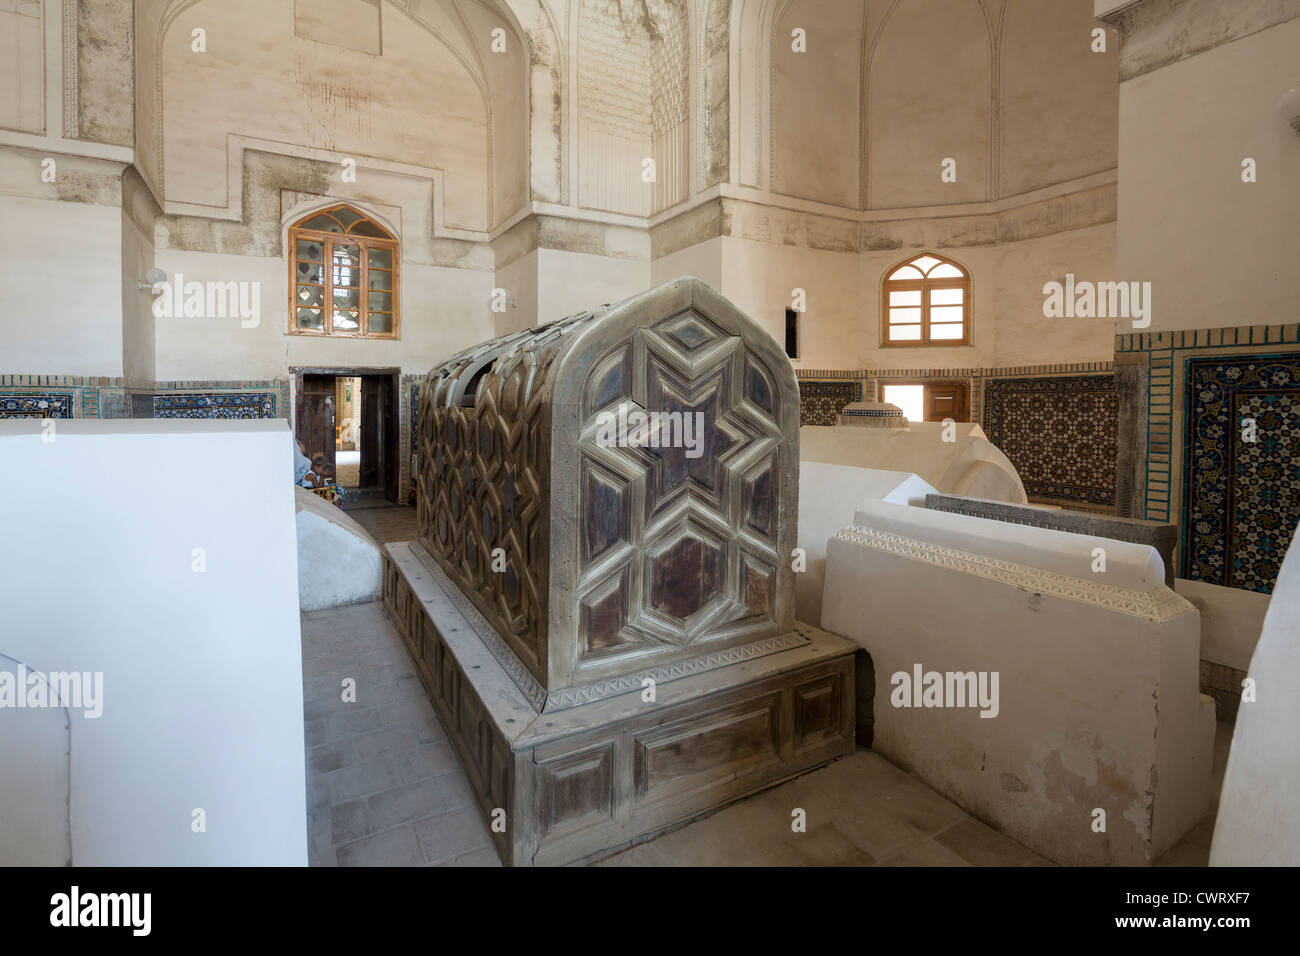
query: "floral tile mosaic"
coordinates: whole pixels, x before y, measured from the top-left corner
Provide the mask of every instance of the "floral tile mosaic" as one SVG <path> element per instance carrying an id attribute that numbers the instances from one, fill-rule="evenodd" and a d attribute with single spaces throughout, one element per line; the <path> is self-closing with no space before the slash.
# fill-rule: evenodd
<path id="1" fill-rule="evenodd" d="M 1270 594 L 1300 518 L 1300 356 L 1255 356 L 1187 360 L 1187 427 L 1184 468 L 1185 494 L 1183 513 L 1183 577 Z"/>
<path id="2" fill-rule="evenodd" d="M 0 393 L 0 418 L 68 419 L 74 417 L 73 396 L 68 394 L 6 393 Z"/>
<path id="3" fill-rule="evenodd" d="M 276 394 L 272 392 L 259 392 L 249 391 L 234 393 L 187 393 L 155 395 L 153 401 L 154 418 L 260 419 L 276 417 Z"/>

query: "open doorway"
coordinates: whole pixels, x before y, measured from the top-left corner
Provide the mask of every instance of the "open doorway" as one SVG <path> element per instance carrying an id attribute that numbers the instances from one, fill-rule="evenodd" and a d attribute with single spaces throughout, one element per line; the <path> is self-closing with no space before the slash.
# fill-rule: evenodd
<path id="1" fill-rule="evenodd" d="M 909 421 L 940 422 L 950 418 L 958 422 L 969 421 L 969 382 L 933 381 L 926 382 L 884 384 L 882 388 L 882 400 L 900 407 Z"/>
<path id="2" fill-rule="evenodd" d="M 360 488 L 362 380 L 359 376 L 340 376 L 335 378 L 335 464 L 337 483 L 348 489 Z"/>
<path id="3" fill-rule="evenodd" d="M 363 506 L 385 500 L 397 504 L 399 429 L 397 397 L 398 369 L 301 368 L 292 370 L 296 380 L 296 433 L 311 458 L 323 454 L 332 466 L 336 482 L 347 490 L 346 506 Z"/>

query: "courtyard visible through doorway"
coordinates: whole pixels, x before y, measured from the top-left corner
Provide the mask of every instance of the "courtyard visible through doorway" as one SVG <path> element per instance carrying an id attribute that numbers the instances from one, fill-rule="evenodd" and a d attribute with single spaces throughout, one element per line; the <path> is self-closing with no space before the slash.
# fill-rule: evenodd
<path id="1" fill-rule="evenodd" d="M 296 388 L 295 433 L 311 459 L 323 454 L 331 466 L 337 484 L 345 489 L 350 506 L 363 506 L 386 501 L 396 503 L 399 465 L 398 442 L 397 369 L 337 368 L 293 368 Z"/>

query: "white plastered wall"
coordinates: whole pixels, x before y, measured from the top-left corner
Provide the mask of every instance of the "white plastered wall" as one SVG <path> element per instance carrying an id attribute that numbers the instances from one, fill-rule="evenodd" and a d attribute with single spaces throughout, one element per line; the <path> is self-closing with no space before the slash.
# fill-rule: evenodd
<path id="1" fill-rule="evenodd" d="M 1118 250 L 1122 280 L 1152 282 L 1154 306 L 1150 331 L 1293 323 L 1300 308 L 1300 270 L 1296 269 L 1296 223 L 1300 218 L 1300 141 L 1273 109 L 1278 96 L 1297 81 L 1296 51 L 1300 48 L 1299 17 L 1130 79 L 1124 83 L 1119 111 L 1124 173 L 1120 180 Z M 1257 182 L 1242 182 L 1242 162 L 1255 159 Z M 1117 333 L 1134 331 L 1120 323 Z"/>
<path id="2" fill-rule="evenodd" d="M 102 716 L 71 713 L 71 858 L 73 865 L 305 865 L 307 860 L 302 682 L 290 434 L 284 422 L 176 421 L 59 421 L 52 433 L 38 420 L 0 421 L 0 457 L 10 465 L 9 491 L 0 507 L 8 547 L 0 555 L 0 598 L 7 612 L 1 652 L 36 671 L 102 672 Z M 219 494 L 197 477 L 205 461 L 240 479 L 222 483 Z M 89 573 L 73 573 L 72 554 L 97 556 Z M 56 749 L 31 758 L 36 765 L 69 757 Z M 7 712 L 0 709 L 0 736 Z"/>

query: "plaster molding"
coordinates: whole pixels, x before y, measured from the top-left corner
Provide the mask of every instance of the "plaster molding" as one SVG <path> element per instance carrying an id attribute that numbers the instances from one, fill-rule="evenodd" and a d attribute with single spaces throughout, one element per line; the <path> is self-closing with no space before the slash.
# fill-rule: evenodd
<path id="1" fill-rule="evenodd" d="M 1300 16 L 1300 0 L 1234 0 L 1230 4 L 1219 0 L 1137 0 L 1132 3 L 1102 15 L 1099 19 L 1117 30 L 1120 39 L 1119 76 L 1121 83 L 1207 51 L 1221 45 L 1262 31 Z"/>
<path id="2" fill-rule="evenodd" d="M 833 538 L 946 569 L 976 576 L 1036 593 L 1099 607 L 1159 624 L 1163 624 L 1195 610 L 1193 605 L 1162 584 L 1146 592 L 1117 587 L 1017 563 L 933 544 L 893 533 L 851 524 L 835 534 Z"/>
<path id="3" fill-rule="evenodd" d="M 62 98 L 63 106 L 62 127 L 64 139 L 77 139 L 79 132 L 79 84 L 78 21 L 77 0 L 62 0 Z"/>
<path id="4" fill-rule="evenodd" d="M 1116 171 L 1112 170 L 994 202 L 887 210 L 854 210 L 792 199 L 742 187 L 722 186 L 649 222 L 654 260 L 719 235 L 819 250 L 850 253 L 924 248 L 951 248 L 1005 244 L 1115 222 L 1117 214 Z"/>

